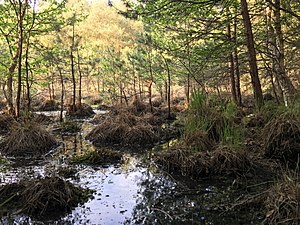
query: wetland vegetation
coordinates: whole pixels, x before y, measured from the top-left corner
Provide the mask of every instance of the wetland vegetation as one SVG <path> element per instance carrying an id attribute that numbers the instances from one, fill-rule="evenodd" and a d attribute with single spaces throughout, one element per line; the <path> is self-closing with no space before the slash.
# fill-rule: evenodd
<path id="1" fill-rule="evenodd" d="M 91 1 L 79 0 L 58 1 L 2 0 L 0 4 L 0 217 L 0 224 L 181 224 L 265 224 L 300 225 L 300 105 L 299 101 L 300 45 L 300 3 L 296 0 L 263 0 L 139 1 Z"/>

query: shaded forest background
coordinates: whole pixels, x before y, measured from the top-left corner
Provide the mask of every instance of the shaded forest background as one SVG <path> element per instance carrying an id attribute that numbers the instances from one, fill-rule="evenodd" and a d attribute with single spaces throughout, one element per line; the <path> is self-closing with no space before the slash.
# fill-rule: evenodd
<path id="1" fill-rule="evenodd" d="M 52 1 L 4 0 L 0 6 L 0 35 L 1 54 L 0 58 L 1 98 L 9 113 L 19 117 L 21 111 L 30 111 L 38 101 L 52 100 L 61 101 L 61 105 L 67 105 L 74 109 L 84 101 L 91 104 L 96 100 L 109 105 L 118 102 L 124 103 L 134 98 L 154 100 L 153 94 L 162 101 L 170 102 L 176 98 L 184 98 L 187 104 L 192 90 L 199 87 L 207 92 L 211 92 L 231 98 L 237 105 L 242 105 L 245 97 L 253 94 L 258 108 L 263 104 L 263 93 L 271 94 L 279 103 L 290 104 L 297 94 L 299 79 L 299 61 L 300 39 L 299 35 L 300 5 L 297 0 L 236 1 L 232 0 L 224 1 L 207 0 L 203 1 L 137 1 L 133 2 L 107 1 L 74 1 L 60 2 Z"/>

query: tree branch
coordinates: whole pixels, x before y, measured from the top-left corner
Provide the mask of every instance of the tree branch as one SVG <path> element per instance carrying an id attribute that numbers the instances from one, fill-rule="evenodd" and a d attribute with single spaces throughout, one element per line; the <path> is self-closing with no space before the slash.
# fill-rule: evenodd
<path id="1" fill-rule="evenodd" d="M 292 11 L 288 9 L 280 7 L 280 6 L 275 5 L 272 1 L 273 0 L 266 0 L 266 2 L 267 2 L 273 7 L 280 10 L 285 12 L 291 15 L 296 18 L 300 21 L 300 15 L 299 15 Z"/>

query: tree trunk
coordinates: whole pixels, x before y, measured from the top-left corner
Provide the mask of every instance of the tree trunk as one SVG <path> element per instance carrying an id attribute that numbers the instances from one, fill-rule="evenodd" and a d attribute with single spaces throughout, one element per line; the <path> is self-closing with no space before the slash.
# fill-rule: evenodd
<path id="1" fill-rule="evenodd" d="M 9 93 L 4 92 L 7 102 L 7 109 L 9 114 L 11 115 L 15 115 L 14 105 L 13 100 L 13 75 L 18 63 L 18 58 L 20 49 L 18 48 L 20 47 L 18 43 L 16 55 L 13 58 L 11 66 L 9 68 L 7 80 L 7 92 Z"/>
<path id="2" fill-rule="evenodd" d="M 71 111 L 74 112 L 76 111 L 76 87 L 75 70 L 74 55 L 75 41 L 75 23 L 73 23 L 72 28 L 72 44 L 70 48 L 70 52 L 71 66 L 71 71 L 73 87 L 72 103 L 71 107 Z"/>
<path id="3" fill-rule="evenodd" d="M 26 75 L 26 96 L 27 103 L 26 105 L 27 111 L 28 113 L 31 109 L 31 101 L 30 90 L 29 73 L 29 64 L 28 60 L 29 46 L 29 39 L 30 35 L 28 33 L 27 41 L 25 57 L 25 61 Z"/>
<path id="4" fill-rule="evenodd" d="M 150 51 L 149 58 L 149 67 L 150 79 L 150 83 L 148 87 L 149 99 L 149 103 L 151 112 L 153 112 L 152 99 L 152 89 L 153 77 L 152 62 L 151 53 Z"/>
<path id="5" fill-rule="evenodd" d="M 230 80 L 231 86 L 231 90 L 232 98 L 235 104 L 237 104 L 236 84 L 235 79 L 234 61 L 233 54 L 231 51 L 229 54 L 229 59 L 228 57 L 229 63 L 228 62 L 229 68 Z M 228 42 L 231 44 L 232 40 L 231 33 L 231 28 L 229 23 L 227 27 Z"/>
<path id="6" fill-rule="evenodd" d="M 57 66 L 60 77 L 61 91 L 60 107 L 60 122 L 63 122 L 63 118 L 64 102 L 64 95 L 65 91 L 64 84 L 63 75 L 61 69 L 58 67 Z"/>
<path id="7" fill-rule="evenodd" d="M 20 117 L 21 98 L 22 86 L 22 62 L 23 44 L 23 19 L 26 11 L 27 5 L 27 0 L 25 2 L 23 7 L 23 2 L 20 0 L 19 1 L 19 19 L 18 23 L 19 29 L 19 35 L 18 40 L 19 44 L 18 67 L 18 75 L 17 88 L 16 105 L 15 110 L 15 114 L 17 118 Z"/>
<path id="8" fill-rule="evenodd" d="M 280 9 L 279 9 L 281 4 L 280 0 L 275 0 L 275 7 L 274 11 L 275 21 L 275 31 L 276 35 L 275 39 L 276 43 L 274 48 L 276 57 L 275 61 L 275 73 L 278 79 L 280 86 L 282 90 L 285 104 L 287 106 L 295 92 L 295 89 L 292 83 L 287 75 L 285 70 L 284 53 L 284 42 L 283 35 L 281 27 L 281 20 Z"/>
<path id="9" fill-rule="evenodd" d="M 79 80 L 78 95 L 78 107 L 81 108 L 82 96 L 82 73 L 80 63 L 80 59 L 79 50 L 77 50 L 78 64 Z"/>
<path id="10" fill-rule="evenodd" d="M 251 81 L 255 99 L 257 107 L 260 109 L 263 104 L 263 96 L 260 81 L 258 74 L 257 62 L 256 57 L 256 51 L 255 51 L 253 35 L 252 31 L 252 27 L 249 15 L 248 6 L 246 0 L 241 0 L 241 12 L 242 14 L 245 31 L 246 41 L 248 52 L 250 71 Z"/>
<path id="11" fill-rule="evenodd" d="M 235 44 L 234 55 L 235 72 L 236 82 L 236 88 L 237 104 L 238 106 L 242 106 L 242 98 L 240 84 L 240 75 L 239 62 L 237 46 L 237 18 L 235 18 L 234 21 L 234 29 L 233 36 Z"/>

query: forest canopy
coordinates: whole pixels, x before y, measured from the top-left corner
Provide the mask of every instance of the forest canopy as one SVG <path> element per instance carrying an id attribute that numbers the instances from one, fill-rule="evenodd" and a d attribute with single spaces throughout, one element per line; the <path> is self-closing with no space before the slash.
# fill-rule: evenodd
<path id="1" fill-rule="evenodd" d="M 188 102 L 192 90 L 199 87 L 209 92 L 222 93 L 229 96 L 238 105 L 242 105 L 244 96 L 253 95 L 257 106 L 263 105 L 263 94 L 270 94 L 279 101 L 289 105 L 296 93 L 299 80 L 299 63 L 300 39 L 299 35 L 300 5 L 298 0 L 231 0 L 217 1 L 213 0 L 179 1 L 170 0 L 152 1 L 87 1 L 81 0 L 57 1 L 2 0 L 0 6 L 0 37 L 1 53 L 0 60 L 1 94 L 8 112 L 20 117 L 20 110 L 31 111 L 35 101 L 60 99 L 75 109 L 76 104 L 80 106 L 83 96 L 99 98 L 108 104 L 125 101 L 137 96 L 144 98 L 152 97 L 152 92 L 159 94 L 162 99 L 169 101 L 174 90 Z"/>

